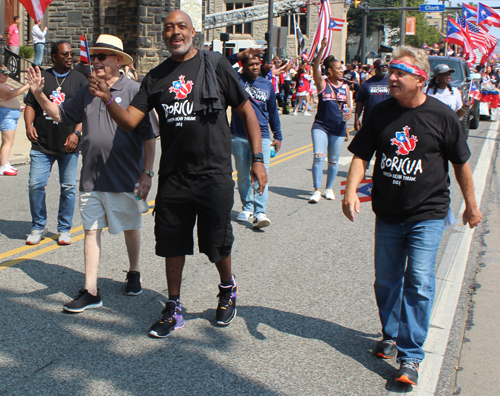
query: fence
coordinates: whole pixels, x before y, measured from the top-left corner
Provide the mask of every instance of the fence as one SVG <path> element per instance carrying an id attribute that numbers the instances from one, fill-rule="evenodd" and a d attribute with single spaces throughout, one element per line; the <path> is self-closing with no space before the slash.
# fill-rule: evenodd
<path id="1" fill-rule="evenodd" d="M 4 40 L 0 40 L 0 63 L 2 63 L 8 68 L 11 73 L 9 77 L 15 80 L 20 83 L 24 83 L 24 81 L 21 81 L 28 67 L 34 65 L 31 61 L 20 56 L 12 52 L 6 48 Z M 50 49 L 52 45 L 51 43 L 45 43 L 44 54 L 42 65 L 47 65 L 52 63 L 50 56 Z"/>

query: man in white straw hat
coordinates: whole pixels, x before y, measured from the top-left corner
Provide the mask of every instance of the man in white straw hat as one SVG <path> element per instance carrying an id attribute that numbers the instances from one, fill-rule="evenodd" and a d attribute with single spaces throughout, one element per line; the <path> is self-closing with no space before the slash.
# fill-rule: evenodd
<path id="1" fill-rule="evenodd" d="M 83 130 L 81 139 L 82 163 L 80 182 L 80 210 L 85 236 L 84 248 L 85 264 L 85 285 L 74 300 L 64 305 L 64 310 L 75 313 L 102 306 L 102 302 L 97 285 L 97 273 L 100 255 L 102 229 L 108 227 L 110 234 L 124 233 L 130 264 L 125 291 L 126 295 L 139 295 L 142 291 L 140 282 L 139 263 L 141 216 L 134 194 L 134 184 L 139 183 L 138 191 L 141 199 L 145 200 L 151 187 L 155 149 L 155 136 L 148 116 L 131 130 L 125 131 L 114 122 L 106 110 L 106 106 L 112 102 L 105 103 L 91 94 L 86 86 L 77 92 L 73 98 L 58 105 L 43 94 L 44 80 L 38 68 L 28 70 L 31 91 L 40 105 L 54 121 L 74 124 L 82 123 Z M 117 37 L 109 35 L 100 35 L 94 47 L 89 48 L 95 75 L 103 82 L 113 94 L 116 102 L 126 108 L 140 88 L 138 83 L 123 76 L 119 71 L 120 67 L 132 62 L 132 58 L 123 51 L 122 41 Z"/>
<path id="2" fill-rule="evenodd" d="M 216 321 L 221 326 L 229 325 L 236 315 L 237 285 L 232 275 L 231 254 L 233 239 L 230 214 L 234 198 L 234 182 L 231 175 L 231 135 L 226 116 L 227 106 L 232 106 L 238 113 L 243 121 L 253 154 L 252 179 L 258 181 L 261 195 L 267 182 L 261 145 L 262 138 L 259 124 L 251 103 L 229 63 L 220 53 L 198 50 L 193 45 L 194 29 L 190 17 L 182 11 L 176 10 L 166 16 L 163 33 L 164 42 L 172 57 L 150 71 L 143 81 L 140 90 L 129 107 L 118 105 L 113 94 L 98 74 L 94 82 L 90 81 L 90 90 L 105 103 L 110 103 L 107 109 L 111 115 L 124 130 L 133 129 L 154 107 L 160 116 L 160 131 L 162 147 L 159 184 L 155 208 L 156 254 L 165 258 L 169 298 L 159 320 L 151 328 L 149 334 L 154 337 L 165 337 L 185 324 L 179 298 L 185 255 L 193 255 L 193 228 L 197 220 L 199 250 L 215 263 L 220 279 Z"/>

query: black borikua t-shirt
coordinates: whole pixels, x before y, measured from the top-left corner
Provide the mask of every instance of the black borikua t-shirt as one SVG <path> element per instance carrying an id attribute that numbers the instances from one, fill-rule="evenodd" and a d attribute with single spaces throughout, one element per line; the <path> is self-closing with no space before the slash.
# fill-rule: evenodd
<path id="1" fill-rule="evenodd" d="M 221 56 L 215 71 L 219 88 L 219 97 L 224 110 L 217 114 L 204 115 L 195 113 L 193 109 L 193 98 L 194 86 L 200 67 L 201 59 L 198 52 L 193 58 L 183 62 L 176 62 L 169 58 L 147 74 L 143 81 L 139 92 L 130 104 L 146 114 L 155 107 L 159 117 L 162 153 L 159 174 L 164 175 L 176 170 L 191 174 L 230 173 L 232 169 L 231 164 L 231 135 L 225 110 L 228 106 L 237 107 L 248 98 L 239 81 L 237 76 L 226 59 Z"/>
<path id="2" fill-rule="evenodd" d="M 32 149 L 51 155 L 66 154 L 64 144 L 68 136 L 74 132 L 74 125 L 70 125 L 66 123 L 59 123 L 52 120 L 41 107 L 30 90 L 24 101 L 26 105 L 31 106 L 35 112 L 35 119 L 33 124 L 37 132 L 38 137 L 36 142 L 32 144 Z M 77 91 L 88 83 L 87 79 L 80 73 L 73 70 L 65 77 L 56 77 L 53 73 L 53 68 L 41 72 L 45 82 L 43 91 L 47 98 L 58 105 L 73 97 Z"/>
<path id="3" fill-rule="evenodd" d="M 405 108 L 400 106 L 395 98 L 391 98 L 375 106 L 368 116 L 362 127 L 349 146 L 351 152 L 365 161 L 370 161 L 371 157 L 376 153 L 376 160 L 373 172 L 372 206 L 376 216 L 387 223 L 397 223 L 445 218 L 450 204 L 449 189 L 448 160 L 455 164 L 462 164 L 468 161 L 470 152 L 457 115 L 446 105 L 434 98 L 427 96 L 425 103 L 416 108 Z"/>

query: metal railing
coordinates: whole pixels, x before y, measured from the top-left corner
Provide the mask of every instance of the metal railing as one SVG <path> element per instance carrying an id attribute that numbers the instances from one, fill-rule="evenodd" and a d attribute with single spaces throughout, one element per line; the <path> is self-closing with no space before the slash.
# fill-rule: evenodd
<path id="1" fill-rule="evenodd" d="M 28 67 L 30 66 L 34 66 L 34 64 L 28 60 L 12 52 L 6 48 L 2 45 L 1 47 L 3 52 L 1 59 L 3 59 L 3 63 L 8 69 L 11 73 L 9 77 L 20 83 L 24 84 L 24 76 Z"/>

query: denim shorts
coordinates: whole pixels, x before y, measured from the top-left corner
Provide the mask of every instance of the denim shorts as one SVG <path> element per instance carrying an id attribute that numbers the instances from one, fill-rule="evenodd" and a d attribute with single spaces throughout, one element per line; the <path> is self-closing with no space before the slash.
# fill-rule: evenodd
<path id="1" fill-rule="evenodd" d="M 3 131 L 16 130 L 17 126 L 17 123 L 21 113 L 19 109 L 13 109 L 2 107 L 0 107 L 0 131 L 3 132 Z"/>

